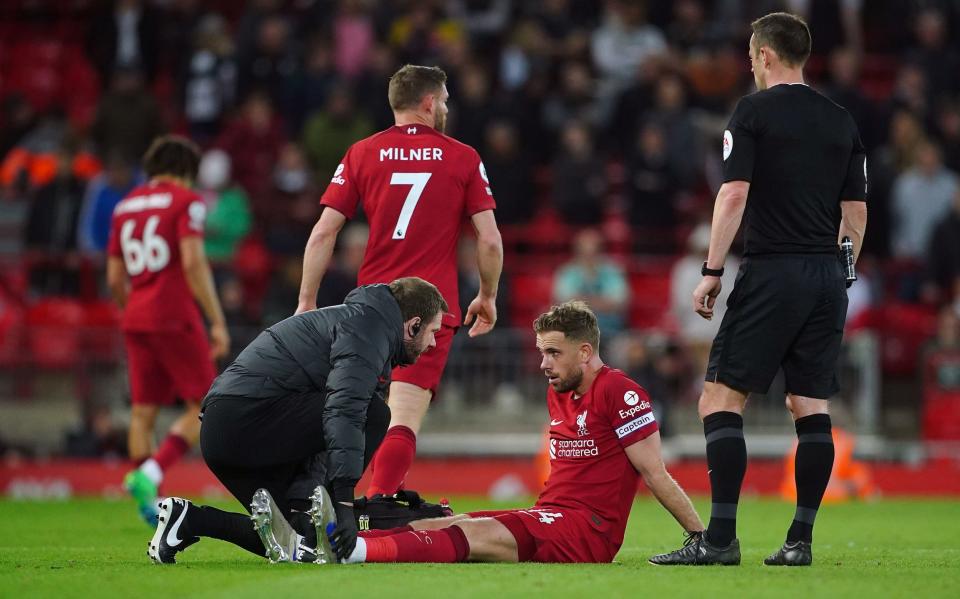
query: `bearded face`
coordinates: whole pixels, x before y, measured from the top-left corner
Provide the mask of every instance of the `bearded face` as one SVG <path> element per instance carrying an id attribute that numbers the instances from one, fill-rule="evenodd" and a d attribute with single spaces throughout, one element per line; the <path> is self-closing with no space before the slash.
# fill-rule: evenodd
<path id="1" fill-rule="evenodd" d="M 564 393 L 575 390 L 581 385 L 584 373 L 582 368 L 578 367 L 571 371 L 565 376 L 558 376 L 554 373 L 548 373 L 547 376 L 553 375 L 558 377 L 549 381 L 554 390 L 559 393 Z"/>

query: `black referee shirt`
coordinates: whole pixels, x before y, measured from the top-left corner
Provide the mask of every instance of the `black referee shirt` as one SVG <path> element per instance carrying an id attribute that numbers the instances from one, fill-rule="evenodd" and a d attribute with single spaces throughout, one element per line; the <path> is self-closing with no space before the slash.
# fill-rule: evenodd
<path id="1" fill-rule="evenodd" d="M 780 84 L 744 97 L 738 103 L 723 138 L 724 181 L 746 181 L 751 183 L 745 213 L 745 255 L 784 253 L 829 253 L 837 251 L 837 237 L 841 215 L 840 200 L 866 200 L 866 155 L 855 122 L 845 109 L 803 84 Z"/>

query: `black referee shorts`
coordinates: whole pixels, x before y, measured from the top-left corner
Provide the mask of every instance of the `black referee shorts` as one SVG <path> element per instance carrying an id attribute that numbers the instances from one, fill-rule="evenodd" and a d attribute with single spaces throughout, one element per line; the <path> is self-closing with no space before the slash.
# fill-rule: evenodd
<path id="1" fill-rule="evenodd" d="M 326 484 L 325 449 L 322 420 L 325 398 L 319 393 L 308 393 L 268 400 L 255 400 L 233 397 L 215 398 L 208 402 L 204 410 L 200 436 L 201 452 L 208 467 L 227 489 L 247 509 L 255 491 L 261 487 L 268 490 L 284 514 L 289 516 L 289 501 L 307 499 L 318 484 Z M 382 400 L 374 399 L 369 404 L 365 429 L 364 468 L 368 465 L 384 437 L 390 420 L 390 409 Z"/>
<path id="2" fill-rule="evenodd" d="M 784 370 L 787 393 L 826 400 L 838 392 L 837 367 L 848 303 L 843 269 L 836 254 L 788 254 L 745 257 L 738 273 L 734 287 L 727 301 L 727 311 L 712 345 L 706 379 L 743 392 L 766 393 L 780 367 Z"/>

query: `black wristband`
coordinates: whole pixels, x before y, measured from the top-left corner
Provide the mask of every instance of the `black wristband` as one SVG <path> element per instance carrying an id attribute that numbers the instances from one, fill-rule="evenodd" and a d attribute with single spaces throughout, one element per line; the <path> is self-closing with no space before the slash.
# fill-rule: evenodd
<path id="1" fill-rule="evenodd" d="M 707 267 L 707 263 L 708 262 L 704 261 L 701 270 L 701 276 L 710 276 L 721 277 L 724 273 L 724 268 L 722 267 L 719 269 L 711 269 Z"/>
<path id="2" fill-rule="evenodd" d="M 333 481 L 332 486 L 333 495 L 332 499 L 336 502 L 348 502 L 352 504 L 355 498 L 355 485 L 345 481 Z"/>

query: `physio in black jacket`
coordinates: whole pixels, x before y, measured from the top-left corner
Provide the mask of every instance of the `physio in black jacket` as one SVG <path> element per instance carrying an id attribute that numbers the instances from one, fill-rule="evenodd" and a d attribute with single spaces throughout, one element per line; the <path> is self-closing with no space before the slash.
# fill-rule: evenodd
<path id="1" fill-rule="evenodd" d="M 266 488 L 295 529 L 308 529 L 309 495 L 317 484 L 325 484 L 332 496 L 341 522 L 333 536 L 351 549 L 356 540 L 356 525 L 352 517 L 353 490 L 386 431 L 390 418 L 385 396 L 394 366 L 414 363 L 422 352 L 435 344 L 434 336 L 448 307 L 437 288 L 425 280 L 410 276 L 389 283 L 365 286 L 350 292 L 344 304 L 294 315 L 264 330 L 214 382 L 202 404 L 201 450 L 208 467 L 241 504 L 248 507 L 257 488 Z M 203 536 L 229 541 L 262 556 L 265 549 L 246 515 L 183 502 L 185 514 L 173 540 L 182 540 L 179 547 L 170 544 L 169 531 L 163 544 L 175 553 Z"/>

